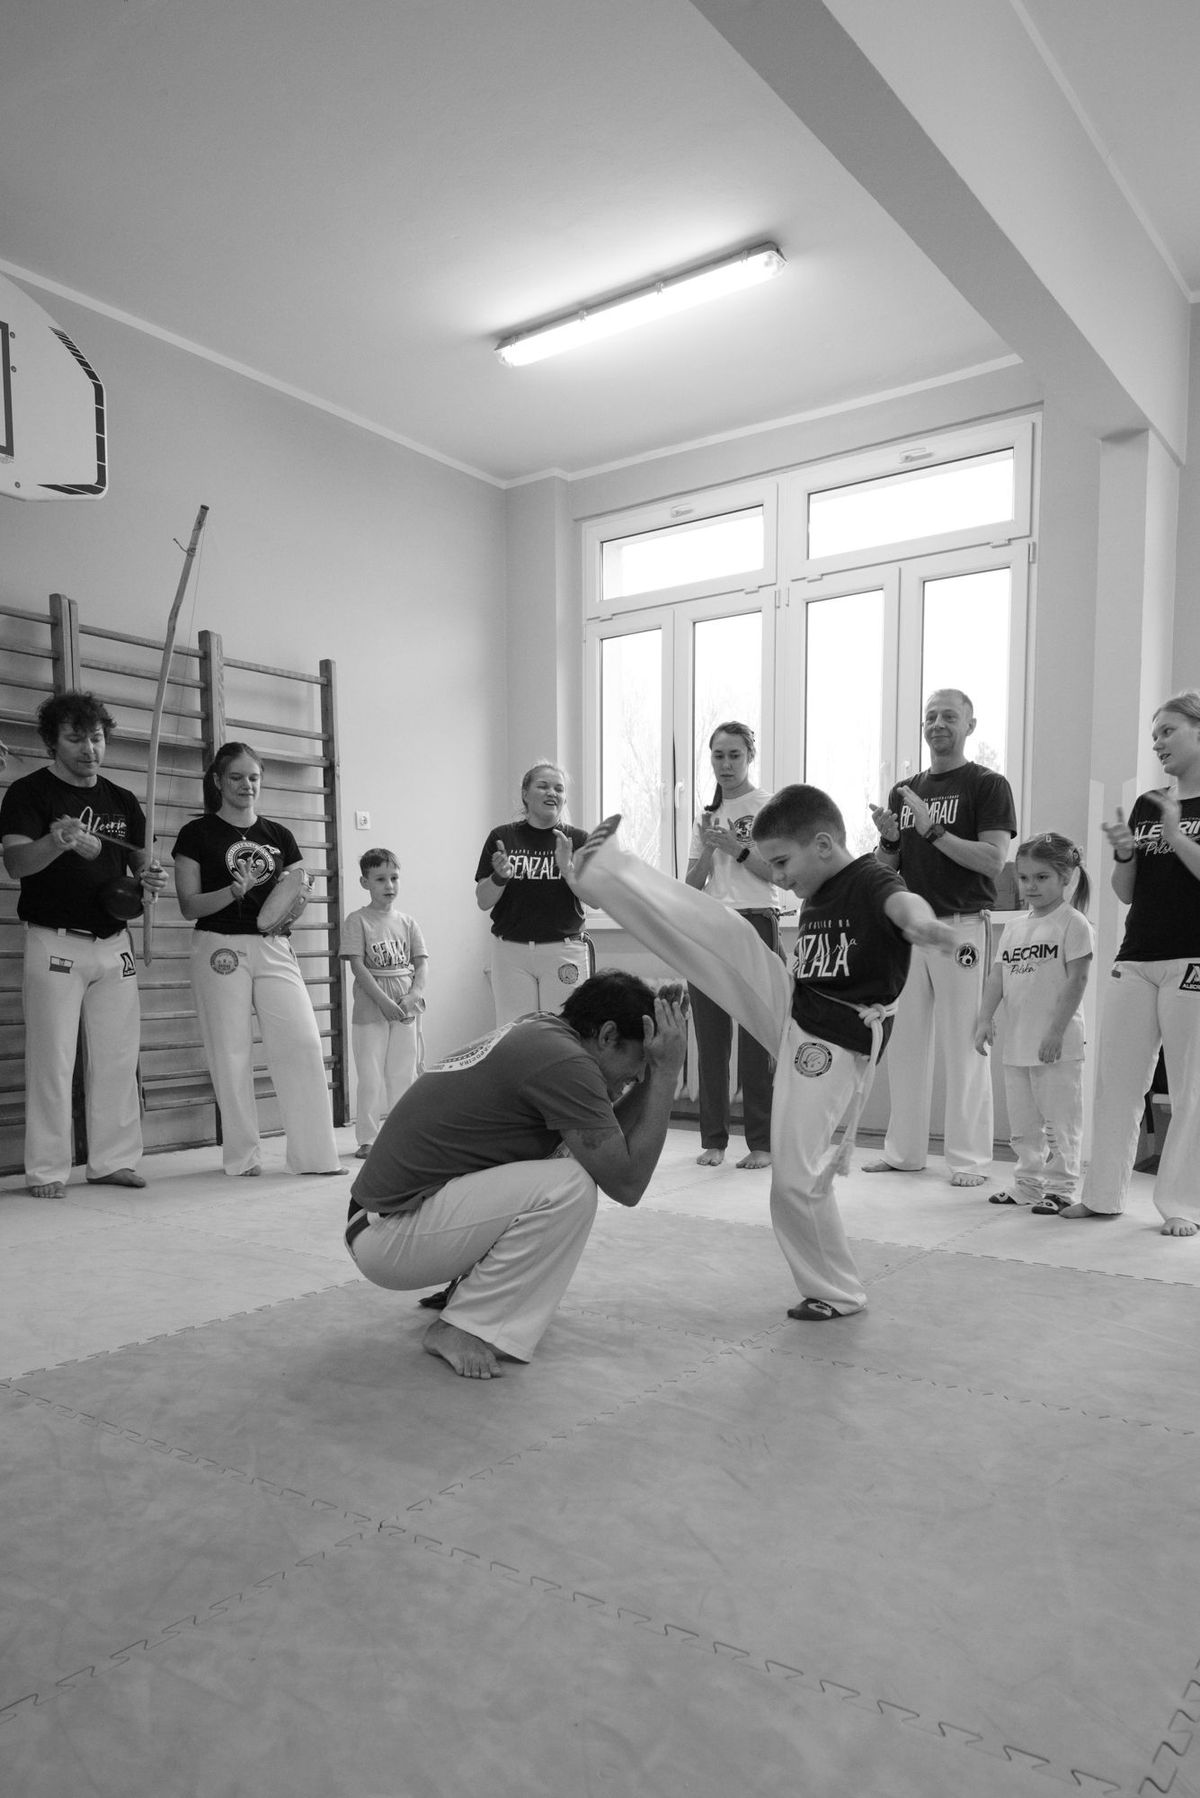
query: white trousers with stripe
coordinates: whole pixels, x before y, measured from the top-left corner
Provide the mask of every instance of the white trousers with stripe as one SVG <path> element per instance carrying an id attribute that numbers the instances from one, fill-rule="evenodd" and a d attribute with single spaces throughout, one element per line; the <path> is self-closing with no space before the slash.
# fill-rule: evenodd
<path id="1" fill-rule="evenodd" d="M 393 1217 L 376 1217 L 356 1236 L 350 1252 L 362 1274 L 377 1285 L 396 1290 L 414 1290 L 462 1278 L 441 1314 L 444 1321 L 484 1340 L 500 1353 L 528 1362 L 572 1278 L 594 1220 L 597 1204 L 596 1184 L 573 1158 L 557 1156 L 543 1161 L 511 1163 L 452 1179 L 411 1213 Z"/>
<path id="2" fill-rule="evenodd" d="M 835 1130 L 848 1109 L 868 1059 L 802 1031 L 791 1016 L 792 980 L 785 966 L 744 919 L 705 894 L 659 873 L 632 855 L 617 850 L 610 840 L 586 862 L 576 889 L 722 1007 L 776 1057 L 771 1124 L 771 1222 L 801 1296 L 824 1300 L 842 1314 L 861 1309 L 867 1300 L 823 1163 L 830 1150 Z"/>
<path id="3" fill-rule="evenodd" d="M 26 928 L 23 985 L 26 1096 L 25 1169 L 30 1186 L 67 1181 L 72 1163 L 71 1092 L 79 1029 L 82 1020 L 85 1062 L 84 1075 L 89 1177 L 98 1178 L 137 1164 L 143 1148 L 136 1074 L 140 1037 L 140 1009 L 135 960 L 128 930 L 100 941 L 30 924 Z"/>
<path id="4" fill-rule="evenodd" d="M 1150 1087 L 1160 1045 L 1164 1053 L 1171 1104 L 1171 1118 L 1152 1196 L 1163 1218 L 1182 1217 L 1200 1223 L 1200 958 L 1149 962 L 1119 962 L 1114 965 L 1103 1003 L 1093 1121 L 1092 1157 L 1081 1198 L 1092 1211 L 1114 1213 L 1124 1210 L 1134 1161 L 1145 1096 Z"/>
<path id="5" fill-rule="evenodd" d="M 948 920 L 962 938 L 962 947 L 954 956 L 917 945 L 913 947 L 909 974 L 900 997 L 888 1053 L 891 1110 L 882 1155 L 895 1169 L 918 1170 L 925 1166 L 928 1157 L 935 1042 L 941 1043 L 945 1075 L 944 1151 L 950 1173 L 984 1173 L 993 1160 L 994 1110 L 989 1060 L 974 1050 L 974 1031 L 989 961 L 989 916 L 985 913 Z"/>
<path id="6" fill-rule="evenodd" d="M 197 930 L 191 948 L 191 977 L 205 1054 L 221 1114 L 223 1167 L 228 1176 L 240 1175 L 261 1160 L 253 1065 L 253 1016 L 258 1017 L 268 1065 L 286 1134 L 286 1164 L 294 1174 L 334 1172 L 340 1167 L 320 1035 L 309 995 L 288 939 L 278 936 L 227 936 Z"/>

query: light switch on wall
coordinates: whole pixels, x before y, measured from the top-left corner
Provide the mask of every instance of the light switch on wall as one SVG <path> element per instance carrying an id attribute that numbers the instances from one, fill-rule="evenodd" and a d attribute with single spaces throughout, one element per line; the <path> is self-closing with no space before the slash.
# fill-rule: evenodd
<path id="1" fill-rule="evenodd" d="M 366 830 L 370 828 L 370 813 L 364 810 L 356 810 L 354 816 L 355 828 L 359 830 Z"/>

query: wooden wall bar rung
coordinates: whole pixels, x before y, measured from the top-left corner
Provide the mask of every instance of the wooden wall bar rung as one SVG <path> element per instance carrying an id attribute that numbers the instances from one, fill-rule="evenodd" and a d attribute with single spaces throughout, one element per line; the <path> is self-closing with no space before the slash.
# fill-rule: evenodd
<path id="1" fill-rule="evenodd" d="M 319 686 L 323 685 L 321 675 L 285 669 L 279 667 L 241 660 L 230 657 L 225 660 L 228 667 L 276 678 Z"/>
<path id="2" fill-rule="evenodd" d="M 107 640 L 150 649 L 161 658 L 163 641 L 101 627 L 80 624 L 79 635 Z M 173 658 L 178 657 L 199 659 L 200 650 L 179 643 L 173 651 Z M 156 681 L 158 671 L 156 667 L 153 674 Z"/>
<path id="3" fill-rule="evenodd" d="M 313 740 L 323 742 L 323 731 L 303 729 L 276 724 L 264 724 L 260 721 L 229 717 L 226 723 L 231 727 L 252 729 L 260 734 L 266 733 Z"/>

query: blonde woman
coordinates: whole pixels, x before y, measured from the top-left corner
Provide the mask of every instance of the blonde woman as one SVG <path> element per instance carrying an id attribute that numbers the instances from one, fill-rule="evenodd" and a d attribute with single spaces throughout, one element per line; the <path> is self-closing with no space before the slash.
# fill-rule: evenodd
<path id="1" fill-rule="evenodd" d="M 521 783 L 521 815 L 491 830 L 480 856 L 475 875 L 477 904 L 492 917 L 491 980 L 497 1027 L 531 1012 L 559 1013 L 566 998 L 588 975 L 588 952 L 583 936 L 583 906 L 561 876 L 554 852 L 560 831 L 570 842 L 572 851 L 584 843 L 587 832 L 564 823 L 567 779 L 563 770 L 551 762 L 538 762 L 526 772 Z"/>

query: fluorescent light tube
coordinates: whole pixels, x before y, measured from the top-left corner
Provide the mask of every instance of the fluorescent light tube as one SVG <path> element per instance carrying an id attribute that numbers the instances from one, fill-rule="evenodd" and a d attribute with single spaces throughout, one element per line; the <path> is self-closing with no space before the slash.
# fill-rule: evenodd
<path id="1" fill-rule="evenodd" d="M 497 354 L 508 366 L 521 366 L 766 281 L 782 271 L 786 262 L 777 246 L 767 244 L 652 284 L 618 298 L 563 315 L 544 324 L 515 333 L 496 344 Z"/>

